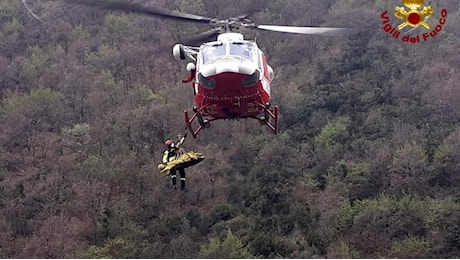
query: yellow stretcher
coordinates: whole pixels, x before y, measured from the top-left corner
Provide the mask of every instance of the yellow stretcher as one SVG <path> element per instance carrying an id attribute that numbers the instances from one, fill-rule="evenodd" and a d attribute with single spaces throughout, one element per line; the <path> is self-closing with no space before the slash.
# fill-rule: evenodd
<path id="1" fill-rule="evenodd" d="M 179 158 L 166 164 L 161 163 L 157 166 L 160 171 L 160 173 L 165 174 L 169 174 L 171 170 L 176 170 L 180 168 L 186 168 L 197 164 L 203 160 L 204 156 L 200 153 L 196 153 L 192 151 L 188 152 L 187 152 L 180 155 Z"/>

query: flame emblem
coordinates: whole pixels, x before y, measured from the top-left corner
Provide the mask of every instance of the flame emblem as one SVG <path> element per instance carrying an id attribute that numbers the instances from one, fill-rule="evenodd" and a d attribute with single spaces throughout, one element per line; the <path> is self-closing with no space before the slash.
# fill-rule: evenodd
<path id="1" fill-rule="evenodd" d="M 404 7 L 399 7 L 398 5 L 395 9 L 396 11 L 394 14 L 396 17 L 404 21 L 404 22 L 399 25 L 398 26 L 399 31 L 408 25 L 415 28 L 421 25 L 427 29 L 430 29 L 430 25 L 423 20 L 429 18 L 433 13 L 431 5 L 426 7 L 424 4 L 424 0 L 402 0 Z M 406 6 L 410 10 L 406 11 Z"/>

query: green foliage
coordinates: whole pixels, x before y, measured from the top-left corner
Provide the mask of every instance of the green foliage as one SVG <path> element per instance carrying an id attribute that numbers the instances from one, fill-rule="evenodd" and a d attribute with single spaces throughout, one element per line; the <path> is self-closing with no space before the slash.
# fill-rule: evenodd
<path id="1" fill-rule="evenodd" d="M 111 71 L 104 70 L 95 76 L 93 82 L 94 86 L 91 94 L 87 102 L 89 105 L 91 110 L 94 110 L 100 113 L 104 113 L 115 106 L 119 105 L 122 101 L 122 83 L 117 83 Z"/>
<path id="2" fill-rule="evenodd" d="M 409 175 L 416 174 L 416 172 L 421 172 L 425 168 L 427 161 L 427 157 L 424 150 L 420 145 L 414 144 L 407 144 L 397 150 L 394 156 L 391 168 L 392 171 L 399 173 L 403 175 Z"/>
<path id="3" fill-rule="evenodd" d="M 20 11 L 16 8 L 16 2 L 9 0 L 2 0 L 4 1 L 0 1 L 0 21 L 2 25 L 8 25 L 8 22 L 10 22 L 19 18 L 19 16 Z M 25 17 L 20 17 L 20 18 L 24 18 Z M 22 21 L 22 20 L 23 19 L 19 20 Z"/>
<path id="4" fill-rule="evenodd" d="M 391 196 L 386 195 L 382 195 L 376 199 L 367 199 L 356 201 L 353 207 L 355 209 L 354 213 L 364 212 L 367 210 L 382 210 L 384 209 L 394 213 L 402 211 L 407 211 L 416 212 L 421 210 L 425 208 L 422 201 L 416 196 L 408 194 L 405 194 L 398 198 Z"/>
<path id="5" fill-rule="evenodd" d="M 328 174 L 326 179 L 329 184 L 340 183 L 344 183 L 347 189 L 349 198 L 352 201 L 356 199 L 363 199 L 367 198 L 372 197 L 378 193 L 379 187 L 379 183 L 375 175 L 372 171 L 371 164 L 366 162 L 360 163 L 348 162 L 342 159 L 333 166 L 328 169 Z"/>
<path id="6" fill-rule="evenodd" d="M 91 246 L 83 252 L 80 253 L 79 258 L 94 259 L 101 259 L 106 258 L 111 259 L 132 258 L 136 258 L 136 251 L 135 246 L 132 242 L 124 240 L 123 238 L 116 238 L 107 240 L 103 246 Z"/>
<path id="7" fill-rule="evenodd" d="M 297 218 L 300 216 L 290 215 L 274 215 L 270 217 L 262 218 L 256 220 L 255 226 L 255 230 L 259 233 L 264 232 L 262 233 L 273 234 L 279 236 L 285 236 L 290 234 L 294 229 L 296 222 L 297 221 L 301 220 Z"/>
<path id="8" fill-rule="evenodd" d="M 177 8 L 178 6 L 179 11 L 188 13 L 192 13 L 200 15 L 205 15 L 205 8 L 206 8 L 202 0 L 186 1 L 188 0 L 177 0 L 175 1 Z"/>
<path id="9" fill-rule="evenodd" d="M 359 253 L 354 247 L 343 240 L 339 240 L 336 244 L 335 242 L 328 251 L 328 257 L 331 258 L 336 258 L 353 259 L 360 258 Z"/>
<path id="10" fill-rule="evenodd" d="M 71 33 L 71 35 L 74 41 L 79 40 L 85 40 L 89 38 L 90 36 L 89 32 L 80 24 L 78 26 L 74 27 Z"/>
<path id="11" fill-rule="evenodd" d="M 426 205 L 428 212 L 425 216 L 425 221 L 430 225 L 435 225 L 438 221 L 452 213 L 460 212 L 460 203 L 454 198 L 449 196 L 441 199 L 428 199 Z"/>
<path id="12" fill-rule="evenodd" d="M 428 178 L 429 179 L 427 165 L 427 156 L 424 149 L 420 145 L 414 144 L 407 144 L 397 150 L 390 166 L 390 170 L 392 173 L 391 186 L 397 191 L 407 190 L 423 192 Z"/>
<path id="13" fill-rule="evenodd" d="M 435 223 L 441 223 L 445 221 L 445 217 L 444 213 L 451 212 L 457 212 L 459 205 L 451 200 L 436 200 L 428 199 L 424 200 L 412 195 L 404 195 L 398 199 L 383 195 L 376 199 L 371 199 L 355 201 L 353 206 L 348 203 L 343 204 L 337 220 L 337 226 L 344 234 L 348 234 L 352 238 L 356 235 L 356 240 L 352 240 L 360 255 L 374 252 L 373 254 L 387 257 L 408 258 L 430 257 L 435 251 L 432 243 L 437 243 L 427 234 L 427 230 Z M 356 231 L 361 230 L 364 228 L 364 233 L 358 234 L 352 234 Z M 365 236 L 368 240 L 362 240 Z M 387 247 L 389 250 L 387 254 Z"/>
<path id="14" fill-rule="evenodd" d="M 211 216 L 212 223 L 217 223 L 221 221 L 227 221 L 231 219 L 237 215 L 236 209 L 231 205 L 227 205 L 223 204 L 222 205 L 218 205 L 214 207 L 210 213 L 210 218 Z"/>
<path id="15" fill-rule="evenodd" d="M 349 201 L 344 201 L 346 202 L 343 202 L 339 211 L 338 217 L 336 218 L 336 222 L 337 224 L 339 229 L 345 229 L 351 227 L 353 224 L 353 220 L 354 218 L 357 214 L 355 208 L 351 205 Z"/>
<path id="16" fill-rule="evenodd" d="M 110 93 L 116 94 L 116 91 L 121 88 L 119 84 L 116 83 L 112 73 L 110 71 L 104 70 L 99 74 L 95 76 L 94 82 L 96 86 Z"/>
<path id="17" fill-rule="evenodd" d="M 139 84 L 137 84 L 132 87 L 126 95 L 125 101 L 129 100 L 133 107 L 135 107 L 139 105 L 148 105 L 152 103 L 161 103 L 159 102 L 165 99 L 162 95 L 155 92 L 147 86 Z"/>
<path id="18" fill-rule="evenodd" d="M 349 118 L 341 118 L 334 122 L 330 122 L 322 129 L 320 134 L 315 137 L 315 145 L 320 146 L 331 147 L 338 143 L 342 143 L 348 138 L 349 134 L 348 130 Z"/>
<path id="19" fill-rule="evenodd" d="M 9 22 L 4 24 L 3 29 L 3 30 L 5 33 L 6 34 L 16 34 L 20 33 L 23 29 L 24 27 L 22 23 L 21 25 L 21 22 L 15 18 L 14 18 Z"/>
<path id="20" fill-rule="evenodd" d="M 109 14 L 105 16 L 104 25 L 101 31 L 101 36 L 106 44 L 113 48 L 118 46 L 122 39 L 126 38 L 129 34 L 132 29 L 132 24 L 128 16 L 129 15 L 121 15 Z"/>
<path id="21" fill-rule="evenodd" d="M 226 239 L 222 240 L 213 237 L 209 238 L 208 244 L 202 246 L 200 250 L 200 256 L 204 258 L 212 258 L 217 259 L 224 258 L 231 259 L 244 258 L 248 259 L 249 258 L 253 258 L 248 249 L 243 245 L 242 241 L 229 230 L 228 229 Z"/>
<path id="22" fill-rule="evenodd" d="M 256 185 L 250 192 L 247 196 L 244 201 L 244 205 L 255 212 L 255 213 L 267 216 L 274 214 L 278 214 L 287 211 L 289 205 L 286 200 L 285 190 L 283 188 L 284 177 L 281 171 L 270 170 L 264 171 L 256 171 Z"/>
<path id="23" fill-rule="evenodd" d="M 454 257 L 460 253 L 460 229 L 458 223 L 460 216 L 460 205 L 456 199 L 449 195 L 442 198 L 432 199 L 428 199 L 426 204 L 427 212 L 425 215 L 425 222 L 431 233 L 430 239 L 428 242 L 432 245 L 433 251 L 439 252 L 447 257 Z"/>
<path id="24" fill-rule="evenodd" d="M 390 249 L 390 254 L 391 258 L 426 258 L 429 254 L 432 249 L 432 247 L 426 239 L 415 236 L 409 236 L 401 241 L 397 241 L 393 243 Z"/>
<path id="25" fill-rule="evenodd" d="M 450 155 L 452 151 L 452 149 L 450 146 L 443 144 L 442 143 L 436 150 L 434 154 L 434 164 L 438 166 L 447 166 L 450 160 Z"/>
<path id="26" fill-rule="evenodd" d="M 60 103 L 64 97 L 60 92 L 54 91 L 50 89 L 42 89 L 38 88 L 36 89 L 32 89 L 29 94 L 21 95 L 14 96 L 5 100 L 2 104 L 0 114 L 11 114 L 24 113 L 27 109 L 38 110 L 44 110 L 54 106 Z"/>
<path id="27" fill-rule="evenodd" d="M 110 169 L 106 164 L 106 162 L 101 158 L 94 155 L 89 155 L 82 163 L 80 167 L 82 173 L 84 173 L 90 176 L 101 177 L 105 176 Z M 64 146 L 72 150 L 75 157 L 79 158 L 78 156 L 84 157 L 85 148 L 83 147 L 81 143 L 78 143 L 78 140 L 70 141 L 75 137 L 69 137 L 68 141 L 64 141 Z M 84 140 L 81 141 L 85 142 Z"/>
<path id="28" fill-rule="evenodd" d="M 284 240 L 284 239 L 272 236 L 270 233 L 259 233 L 254 236 L 249 245 L 252 249 L 252 252 L 259 257 L 260 256 L 267 258 L 284 257 L 288 256 L 295 250 L 295 246 L 293 242 Z"/>
<path id="29" fill-rule="evenodd" d="M 392 126 L 391 118 L 389 116 L 388 107 L 378 107 L 372 109 L 366 113 L 365 117 L 363 120 L 363 124 L 359 130 L 364 137 L 373 141 L 377 138 L 385 137 L 390 135 L 391 130 Z"/>
<path id="30" fill-rule="evenodd" d="M 29 47 L 26 52 L 26 56 L 22 58 L 20 63 L 21 65 L 21 76 L 25 82 L 23 84 L 26 89 L 31 89 L 35 88 L 40 87 L 39 83 L 39 79 L 45 72 L 49 68 L 48 64 L 50 59 L 48 55 L 44 50 L 37 46 L 33 47 Z M 47 85 L 43 87 L 48 87 Z"/>
<path id="31" fill-rule="evenodd" d="M 107 44 L 103 44 L 99 46 L 98 47 L 97 52 L 87 52 L 85 58 L 87 62 L 91 64 L 100 71 L 109 69 L 113 73 L 112 71 L 114 64 L 112 64 L 115 56 L 118 54 L 117 49 Z"/>
<path id="32" fill-rule="evenodd" d="M 63 147 L 69 149 L 70 153 L 80 160 L 80 163 L 86 157 L 86 153 L 88 149 L 88 146 L 91 140 L 90 132 L 90 125 L 86 123 L 81 124 L 76 124 L 71 128 L 67 128 L 63 129 L 62 134 L 62 143 Z"/>

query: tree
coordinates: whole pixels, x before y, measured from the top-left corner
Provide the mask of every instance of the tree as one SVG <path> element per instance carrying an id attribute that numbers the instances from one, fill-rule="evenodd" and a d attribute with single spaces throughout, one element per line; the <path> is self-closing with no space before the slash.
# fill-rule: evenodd
<path id="1" fill-rule="evenodd" d="M 326 178 L 328 185 L 333 185 L 337 182 L 339 186 L 341 183 L 345 184 L 342 188 L 347 194 L 351 202 L 357 199 L 362 199 L 371 198 L 378 195 L 380 188 L 377 174 L 375 174 L 372 170 L 371 164 L 366 162 L 358 163 L 348 162 L 344 160 L 340 160 L 333 166 L 328 169 L 328 174 Z"/>
<path id="2" fill-rule="evenodd" d="M 81 250 L 86 247 L 87 242 L 85 237 L 91 224 L 76 217 L 52 216 L 45 220 L 42 226 L 26 244 L 23 251 L 23 256 L 26 258 L 56 258 L 60 256 L 74 257 Z"/>
<path id="3" fill-rule="evenodd" d="M 62 143 L 63 147 L 69 150 L 72 155 L 76 157 L 77 161 L 81 163 L 87 158 L 88 154 L 88 146 L 91 140 L 91 137 L 89 132 L 90 128 L 89 124 L 84 123 L 82 124 L 77 124 L 71 128 L 67 128 L 63 129 L 62 136 Z"/>
<path id="4" fill-rule="evenodd" d="M 423 258 L 427 257 L 432 249 L 432 247 L 426 239 L 413 236 L 409 236 L 401 241 L 394 242 L 390 249 L 390 256 L 393 258 Z"/>
<path id="5" fill-rule="evenodd" d="M 390 178 L 390 184 L 395 191 L 416 191 L 420 192 L 424 191 L 428 180 L 427 157 L 423 148 L 414 143 L 412 144 L 409 143 L 398 149 L 395 154 L 390 168 L 391 173 Z"/>
<path id="6" fill-rule="evenodd" d="M 222 240 L 218 238 L 213 237 L 209 238 L 209 242 L 207 245 L 203 245 L 200 250 L 200 256 L 204 258 L 227 258 L 231 259 L 240 258 L 253 258 L 249 251 L 243 244 L 240 239 L 233 234 L 230 229 L 227 232 L 226 238 Z"/>
<path id="7" fill-rule="evenodd" d="M 133 29 L 131 21 L 127 15 L 121 15 L 109 14 L 105 16 L 104 24 L 101 30 L 101 38 L 103 39 L 104 43 L 111 47 L 111 48 L 120 47 L 119 45 L 123 39 L 130 35 L 129 32 Z"/>
<path id="8" fill-rule="evenodd" d="M 38 159 L 42 159 L 47 156 L 48 150 L 52 149 L 52 143 L 47 143 L 42 139 L 47 135 L 52 141 L 53 137 L 48 133 L 57 133 L 62 125 L 65 121 L 65 115 L 60 114 L 63 110 L 62 105 L 64 96 L 59 92 L 48 89 L 33 89 L 27 94 L 14 94 L 10 97 L 5 99 L 0 110 L 0 121 L 2 125 L 7 126 L 0 130 L 0 141 L 3 159 L 1 167 L 8 170 L 16 168 L 18 163 L 27 164 Z"/>
<path id="9" fill-rule="evenodd" d="M 382 195 L 375 199 L 367 199 L 355 201 L 352 206 L 345 202 L 339 214 L 338 225 L 342 235 L 347 234 L 347 239 L 359 253 L 359 256 L 364 255 L 376 257 L 386 257 L 393 242 L 402 240 L 410 236 L 416 236 L 423 237 L 427 236 L 427 230 L 425 226 L 423 216 L 428 213 L 425 202 L 416 196 L 404 195 L 400 199 L 390 196 Z"/>

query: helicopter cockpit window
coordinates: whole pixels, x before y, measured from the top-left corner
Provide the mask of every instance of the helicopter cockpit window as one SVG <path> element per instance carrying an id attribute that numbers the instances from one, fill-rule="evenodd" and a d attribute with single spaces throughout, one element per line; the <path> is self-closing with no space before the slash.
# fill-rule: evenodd
<path id="1" fill-rule="evenodd" d="M 226 44 L 222 43 L 219 43 L 211 45 L 205 47 L 202 52 L 203 54 L 203 63 L 205 63 L 216 58 L 217 57 L 226 55 Z"/>
<path id="2" fill-rule="evenodd" d="M 253 45 L 246 43 L 237 42 L 233 42 L 230 46 L 230 55 L 242 56 L 247 58 L 251 60 L 253 60 Z"/>

